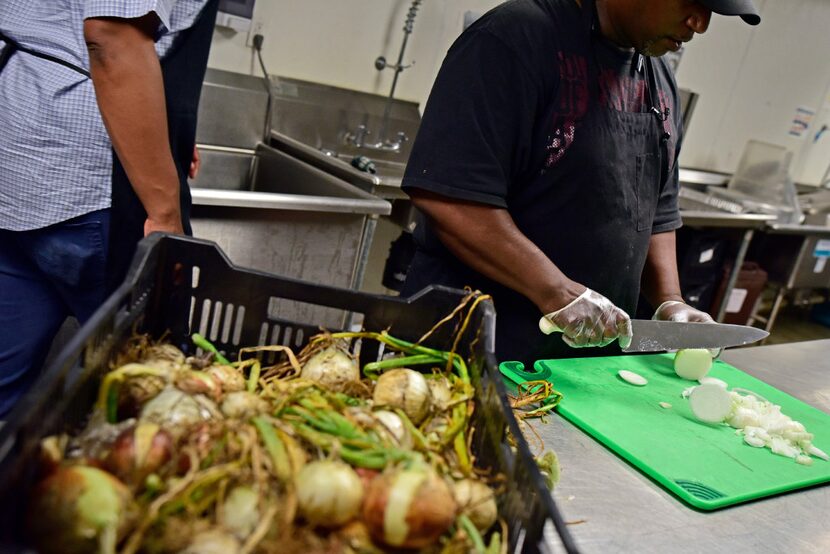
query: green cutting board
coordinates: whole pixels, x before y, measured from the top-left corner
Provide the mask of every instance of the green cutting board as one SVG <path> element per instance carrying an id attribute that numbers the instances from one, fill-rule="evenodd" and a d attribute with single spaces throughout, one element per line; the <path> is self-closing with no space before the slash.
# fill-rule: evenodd
<path id="1" fill-rule="evenodd" d="M 501 363 L 501 372 L 515 383 L 533 380 L 548 380 L 565 396 L 557 409 L 560 414 L 690 505 L 703 510 L 711 510 L 830 481 L 830 463 L 814 457 L 812 466 L 799 465 L 792 459 L 773 454 L 769 449 L 751 447 L 726 424 L 713 425 L 697 422 L 681 392 L 696 383 L 678 378 L 673 369 L 673 354 L 644 355 L 536 361 L 535 373 L 522 371 L 523 365 L 517 362 Z M 808 432 L 815 434 L 814 445 L 830 453 L 830 416 L 719 360 L 714 363 L 709 375 L 726 381 L 729 386 L 748 389 L 781 406 L 783 413 L 804 424 Z M 648 385 L 640 387 L 630 385 L 616 375 L 622 369 L 636 372 L 649 380 Z M 660 406 L 661 401 L 672 405 L 669 409 Z"/>

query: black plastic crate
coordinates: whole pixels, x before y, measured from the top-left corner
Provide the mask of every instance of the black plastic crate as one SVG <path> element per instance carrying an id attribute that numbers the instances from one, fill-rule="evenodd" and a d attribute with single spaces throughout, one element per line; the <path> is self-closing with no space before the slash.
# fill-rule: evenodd
<path id="1" fill-rule="evenodd" d="M 100 379 L 116 351 L 135 330 L 157 338 L 163 336 L 189 354 L 195 350 L 188 338 L 191 332 L 201 332 L 230 358 L 242 347 L 269 343 L 300 347 L 320 329 L 315 322 L 281 319 L 279 311 L 288 307 L 293 314 L 319 313 L 302 307 L 323 307 L 345 324 L 362 316 L 364 328 L 374 330 L 388 329 L 391 335 L 414 342 L 459 304 L 464 292 L 443 287 L 431 287 L 407 300 L 318 285 L 235 267 L 213 242 L 156 234 L 142 241 L 124 284 L 113 294 L 78 333 L 15 408 L 0 435 L 0 550 L 20 552 L 20 521 L 28 491 L 34 483 L 39 440 L 50 434 L 81 428 L 95 400 Z M 473 446 L 477 464 L 507 476 L 507 490 L 501 499 L 500 512 L 510 526 L 510 552 L 578 552 L 522 436 L 510 408 L 494 355 L 495 310 L 489 301 L 477 305 L 470 324 L 456 351 L 470 358 L 470 370 L 476 390 Z M 424 344 L 448 351 L 453 325 L 446 325 Z M 361 362 L 371 361 L 381 355 L 374 343 L 361 345 Z M 516 452 L 508 446 L 506 431 L 519 438 Z"/>

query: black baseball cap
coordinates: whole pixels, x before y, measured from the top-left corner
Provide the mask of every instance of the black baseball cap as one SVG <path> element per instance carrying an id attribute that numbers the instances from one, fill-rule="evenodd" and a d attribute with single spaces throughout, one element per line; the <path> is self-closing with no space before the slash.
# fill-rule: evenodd
<path id="1" fill-rule="evenodd" d="M 747 23 L 751 25 L 758 25 L 761 19 L 757 9 L 751 0 L 697 0 L 703 5 L 709 8 L 715 13 L 723 15 L 738 15 Z"/>

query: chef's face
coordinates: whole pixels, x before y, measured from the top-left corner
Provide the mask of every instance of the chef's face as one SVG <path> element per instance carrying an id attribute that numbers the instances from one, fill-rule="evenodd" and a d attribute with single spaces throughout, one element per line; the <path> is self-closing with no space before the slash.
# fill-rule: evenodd
<path id="1" fill-rule="evenodd" d="M 695 0 L 604 0 L 608 5 L 608 21 L 610 25 L 611 39 L 623 46 L 632 47 L 642 54 L 650 56 L 661 56 L 670 51 L 677 51 L 696 34 L 701 34 L 707 31 L 712 11 Z"/>

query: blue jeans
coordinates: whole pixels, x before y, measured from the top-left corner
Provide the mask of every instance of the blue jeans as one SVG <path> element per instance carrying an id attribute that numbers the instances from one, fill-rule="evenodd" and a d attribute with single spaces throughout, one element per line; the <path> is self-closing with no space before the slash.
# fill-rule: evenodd
<path id="1" fill-rule="evenodd" d="M 45 228 L 21 232 L 0 230 L 0 419 L 7 414 L 35 380 L 47 354 L 52 340 L 66 318 L 73 314 L 82 325 L 89 318 L 105 299 L 105 277 L 110 215 L 109 210 L 100 210 Z"/>

